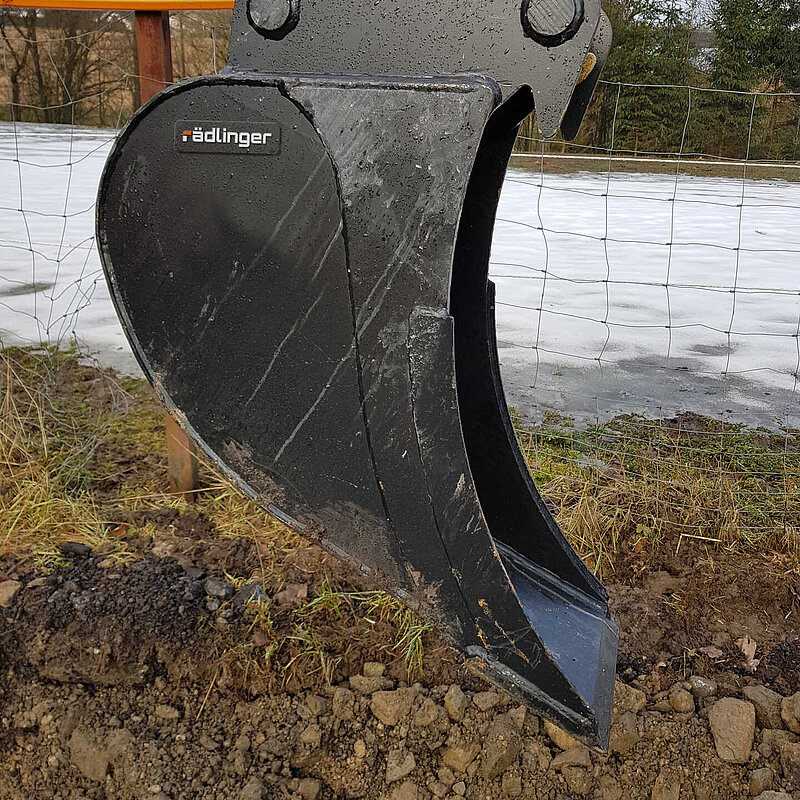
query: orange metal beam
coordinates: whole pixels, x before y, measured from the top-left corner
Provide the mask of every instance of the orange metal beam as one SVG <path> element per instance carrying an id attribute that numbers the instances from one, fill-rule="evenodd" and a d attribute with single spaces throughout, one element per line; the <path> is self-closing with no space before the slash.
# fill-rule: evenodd
<path id="1" fill-rule="evenodd" d="M 184 10 L 206 10 L 233 9 L 233 0 L 0 0 L 0 7 L 32 7 L 46 9 L 121 10 L 153 11 Z"/>

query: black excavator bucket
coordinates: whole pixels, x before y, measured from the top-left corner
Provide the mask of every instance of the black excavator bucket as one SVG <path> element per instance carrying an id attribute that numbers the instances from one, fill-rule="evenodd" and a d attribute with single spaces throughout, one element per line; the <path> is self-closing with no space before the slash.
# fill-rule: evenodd
<path id="1" fill-rule="evenodd" d="M 491 236 L 501 183 L 519 125 L 535 108 L 543 135 L 575 134 L 610 45 L 598 0 L 481 0 L 448 6 L 419 2 L 235 0 L 228 67 L 221 75 L 188 80 L 167 88 L 139 111 L 120 135 L 105 167 L 98 202 L 98 241 L 111 292 L 133 349 L 145 373 L 195 441 L 243 490 L 287 525 L 364 570 L 437 627 L 483 674 L 569 731 L 603 747 L 608 739 L 617 637 L 605 590 L 570 548 L 532 482 L 516 442 L 503 394 L 495 340 L 493 287 L 487 278 Z"/>

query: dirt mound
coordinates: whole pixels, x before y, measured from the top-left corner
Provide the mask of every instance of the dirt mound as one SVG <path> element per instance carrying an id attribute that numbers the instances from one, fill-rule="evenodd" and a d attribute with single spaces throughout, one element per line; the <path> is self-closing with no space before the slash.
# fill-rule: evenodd
<path id="1" fill-rule="evenodd" d="M 695 668 L 705 667 L 706 682 L 684 673 L 677 658 L 653 661 L 675 620 L 667 589 L 676 588 L 667 575 L 654 575 L 645 597 L 619 588 L 615 602 L 631 635 L 623 644 L 620 668 L 626 683 L 618 683 L 610 755 L 592 752 L 478 680 L 464 675 L 456 657 L 445 650 L 421 681 L 409 685 L 390 650 L 381 665 L 380 651 L 360 651 L 327 674 L 318 666 L 300 679 L 281 682 L 256 668 L 265 651 L 253 646 L 260 604 L 244 601 L 263 589 L 257 584 L 230 585 L 224 574 L 233 563 L 247 570 L 258 556 L 250 541 L 216 539 L 211 551 L 197 544 L 207 534 L 201 522 L 168 517 L 157 522 L 172 529 L 172 539 L 141 542 L 142 551 L 134 562 L 113 567 L 83 546 L 66 546 L 65 565 L 46 577 L 10 570 L 21 584 L 0 616 L 0 796 L 5 800 L 118 798 L 122 800 L 249 800 L 269 798 L 499 799 L 507 797 L 669 800 L 745 798 L 753 788 L 800 790 L 790 746 L 799 738 L 781 721 L 780 696 L 762 685 L 796 686 L 798 642 L 785 634 L 761 659 L 755 674 L 746 672 L 743 653 L 698 654 Z M 744 737 L 744 763 L 732 762 L 708 723 L 709 712 L 722 695 L 738 698 L 730 725 Z M 634 653 L 647 627 L 658 630 L 657 644 Z M 748 732 L 749 708 L 757 724 Z M 310 596 L 319 596 L 320 587 L 311 583 Z M 753 684 L 768 694 L 751 694 Z M 202 562 L 210 551 L 218 561 Z"/>

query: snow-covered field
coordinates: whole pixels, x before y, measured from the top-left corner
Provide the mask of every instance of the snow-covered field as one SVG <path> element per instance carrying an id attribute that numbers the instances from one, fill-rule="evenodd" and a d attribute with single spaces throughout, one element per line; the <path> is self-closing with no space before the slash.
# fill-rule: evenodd
<path id="1" fill-rule="evenodd" d="M 74 130 L 60 126 L 18 125 L 0 123 L 0 338 L 5 343 L 67 342 L 76 336 L 100 361 L 133 373 L 138 370 L 110 300 L 94 241 L 94 206 L 100 175 L 116 131 Z"/>
<path id="2" fill-rule="evenodd" d="M 766 425 L 800 424 L 797 384 L 800 355 L 800 182 L 751 180 L 631 173 L 554 175 L 512 171 L 506 178 L 494 239 L 491 270 L 498 289 L 497 325 L 506 387 L 510 401 L 528 413 L 545 407 L 595 419 L 612 410 L 670 415 L 684 409 Z"/>
<path id="3" fill-rule="evenodd" d="M 497 286 L 497 329 L 508 400 L 522 412 L 536 417 L 548 408 L 589 420 L 620 411 L 670 415 L 681 409 L 720 415 L 757 424 L 800 426 L 800 411 L 795 393 L 800 351 L 800 183 L 615 173 L 544 174 L 512 169 L 504 187 L 492 255 L 492 273 Z M 99 177 L 114 134 L 110 131 L 70 131 L 51 126 L 0 126 L 0 338 L 4 343 L 78 340 L 101 361 L 131 372 L 137 370 L 110 302 L 94 244 L 94 201 Z"/>

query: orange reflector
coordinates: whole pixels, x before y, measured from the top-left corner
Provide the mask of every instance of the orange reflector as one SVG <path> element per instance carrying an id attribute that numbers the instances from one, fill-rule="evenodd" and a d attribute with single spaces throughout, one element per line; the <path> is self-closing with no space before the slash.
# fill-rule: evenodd
<path id="1" fill-rule="evenodd" d="M 594 68 L 597 62 L 597 56 L 592 52 L 588 52 L 580 73 L 576 83 L 579 84 L 586 79 Z"/>

